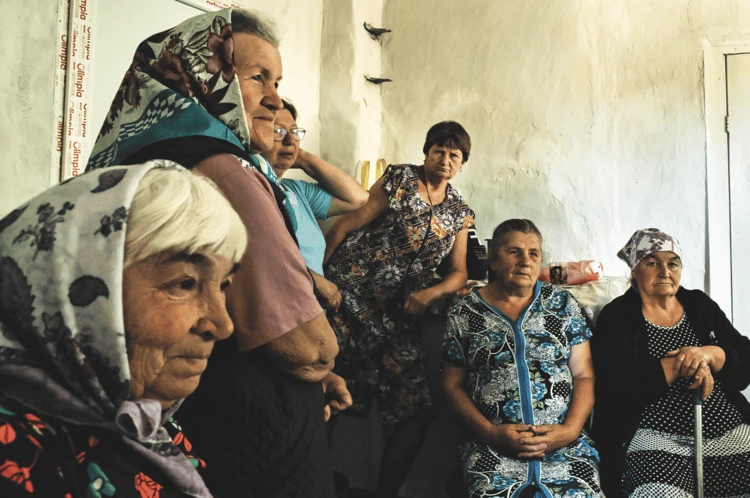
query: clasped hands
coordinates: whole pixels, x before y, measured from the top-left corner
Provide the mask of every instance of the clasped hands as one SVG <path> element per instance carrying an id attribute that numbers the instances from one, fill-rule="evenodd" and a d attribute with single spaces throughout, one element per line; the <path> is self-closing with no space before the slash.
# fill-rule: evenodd
<path id="1" fill-rule="evenodd" d="M 716 346 L 687 346 L 668 352 L 665 360 L 673 362 L 672 370 L 675 376 L 693 380 L 688 389 L 699 389 L 700 397 L 704 401 L 709 397 L 714 387 L 714 381 L 712 368 L 715 362 L 712 348 Z"/>
<path id="2" fill-rule="evenodd" d="M 493 427 L 489 443 L 491 447 L 506 455 L 521 459 L 543 458 L 545 455 L 569 444 L 580 435 L 580 430 L 577 431 L 563 424 L 539 425 L 535 426 L 528 424 L 500 424 Z"/>

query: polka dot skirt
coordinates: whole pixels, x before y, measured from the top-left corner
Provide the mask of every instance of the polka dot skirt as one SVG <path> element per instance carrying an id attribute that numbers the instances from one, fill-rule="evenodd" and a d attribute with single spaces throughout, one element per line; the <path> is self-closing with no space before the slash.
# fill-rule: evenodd
<path id="1" fill-rule="evenodd" d="M 627 451 L 623 485 L 629 497 L 657 497 L 672 498 L 693 497 L 696 488 L 694 466 L 693 392 L 687 389 L 691 382 L 686 379 L 680 379 L 671 385 L 667 393 L 660 399 L 643 410 L 640 423 Z M 716 380 L 713 392 L 703 406 L 704 470 L 705 497 L 750 497 L 750 425 L 744 424 L 740 412 L 729 402 L 720 381 Z M 684 314 L 679 323 L 670 327 L 662 327 L 647 321 L 649 355 L 655 358 L 665 358 L 667 352 L 687 346 L 702 346 Z"/>

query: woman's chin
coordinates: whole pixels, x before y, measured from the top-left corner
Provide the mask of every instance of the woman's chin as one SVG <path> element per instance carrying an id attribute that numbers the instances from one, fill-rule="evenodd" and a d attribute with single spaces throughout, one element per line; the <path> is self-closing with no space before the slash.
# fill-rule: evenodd
<path id="1" fill-rule="evenodd" d="M 296 156 L 278 156 L 275 167 L 284 171 L 291 169 L 294 165 L 296 160 Z"/>

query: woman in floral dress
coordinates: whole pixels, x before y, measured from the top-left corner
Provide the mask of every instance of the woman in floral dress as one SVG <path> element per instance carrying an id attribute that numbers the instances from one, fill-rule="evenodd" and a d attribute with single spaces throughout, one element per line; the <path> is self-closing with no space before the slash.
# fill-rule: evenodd
<path id="1" fill-rule="evenodd" d="M 337 336 L 340 348 L 335 371 L 345 379 L 355 403 L 347 413 L 366 415 L 373 399 L 377 396 L 380 422 L 388 429 L 376 496 L 395 496 L 406 477 L 421 445 L 432 409 L 432 398 L 426 382 L 421 341 L 416 324 L 417 317 L 434 302 L 463 288 L 467 282 L 466 255 L 468 227 L 473 224 L 473 212 L 449 182 L 458 173 L 470 155 L 470 137 L 459 123 L 447 121 L 434 125 L 428 132 L 423 149 L 425 160 L 423 165 L 391 165 L 371 189 L 368 203 L 358 210 L 341 217 L 326 235 L 325 276 L 339 287 L 343 301 L 337 313 L 330 315 L 329 319 Z M 434 271 L 445 257 L 450 261 L 450 271 L 439 283 L 432 285 Z"/>
<path id="2" fill-rule="evenodd" d="M 541 233 L 529 220 L 507 220 L 495 229 L 490 250 L 490 266 L 498 277 L 486 287 L 474 290 L 453 308 L 449 317 L 443 357 L 443 384 L 447 405 L 467 431 L 460 449 L 465 482 L 471 497 L 599 497 L 598 455 L 583 428 L 594 402 L 594 384 L 593 367 L 588 339 L 591 335 L 574 298 L 567 292 L 537 281 L 541 262 Z"/>

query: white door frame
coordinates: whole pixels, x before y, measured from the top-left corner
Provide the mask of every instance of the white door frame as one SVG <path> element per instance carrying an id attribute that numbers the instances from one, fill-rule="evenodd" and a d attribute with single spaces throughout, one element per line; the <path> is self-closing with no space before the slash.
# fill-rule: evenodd
<path id="1" fill-rule="evenodd" d="M 708 274 L 707 291 L 731 320 L 732 316 L 731 264 L 730 208 L 729 203 L 729 173 L 728 164 L 729 154 L 726 130 L 727 103 L 726 84 L 726 55 L 750 52 L 750 34 L 730 38 L 703 39 L 706 140 L 706 151 L 707 227 L 708 239 L 707 258 Z"/>

